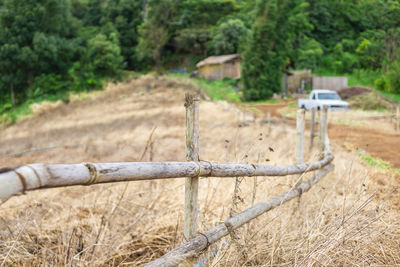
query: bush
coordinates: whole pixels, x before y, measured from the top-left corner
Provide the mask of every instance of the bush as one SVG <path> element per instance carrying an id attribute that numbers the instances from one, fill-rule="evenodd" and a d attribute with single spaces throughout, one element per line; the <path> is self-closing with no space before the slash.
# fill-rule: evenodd
<path id="1" fill-rule="evenodd" d="M 387 87 L 388 87 L 387 82 L 384 75 L 383 74 L 380 78 L 376 79 L 374 85 L 375 83 L 375 86 L 378 90 L 385 91 Z"/>
<path id="2" fill-rule="evenodd" d="M 69 75 L 71 82 L 71 86 L 70 90 L 75 92 L 84 91 L 101 88 L 102 83 L 100 78 L 96 76 L 91 65 L 85 65 L 79 62 L 75 62 L 72 67 L 69 71 Z"/>
<path id="3" fill-rule="evenodd" d="M 390 70 L 375 81 L 375 85 L 379 90 L 384 91 L 388 93 L 400 94 L 400 62 L 396 62 L 391 65 Z"/>
<path id="4" fill-rule="evenodd" d="M 400 93 L 400 62 L 395 62 L 391 67 L 389 73 L 387 74 L 388 84 L 389 84 L 387 92 L 392 93 Z"/>
<path id="5" fill-rule="evenodd" d="M 122 68 L 122 62 L 123 60 L 117 38 L 114 34 L 111 34 L 110 38 L 103 34 L 97 34 L 96 36 L 88 41 L 88 56 L 91 65 L 92 63 L 95 72 L 107 77 L 111 77 L 118 74 Z"/>
<path id="6" fill-rule="evenodd" d="M 43 74 L 35 78 L 33 83 L 28 89 L 28 98 L 39 98 L 45 96 L 49 94 L 64 93 L 68 90 L 67 86 L 67 82 L 63 81 L 61 75 L 57 75 L 57 74 L 52 73 L 50 74 Z"/>

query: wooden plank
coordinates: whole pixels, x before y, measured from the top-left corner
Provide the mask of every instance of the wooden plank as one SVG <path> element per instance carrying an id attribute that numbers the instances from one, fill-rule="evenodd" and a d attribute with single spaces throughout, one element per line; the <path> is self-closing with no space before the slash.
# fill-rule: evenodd
<path id="1" fill-rule="evenodd" d="M 300 108 L 297 112 L 296 127 L 296 149 L 295 153 L 296 157 L 296 164 L 300 164 L 304 163 L 304 138 L 305 118 L 305 110 Z"/>
<path id="2" fill-rule="evenodd" d="M 200 98 L 198 94 L 190 93 L 186 93 L 185 97 L 186 117 L 186 158 L 188 161 L 199 162 L 199 104 Z M 185 240 L 189 240 L 195 236 L 197 227 L 198 207 L 198 189 L 200 170 L 199 166 L 199 172 L 194 176 L 189 177 L 185 179 L 185 204 L 184 227 L 184 236 Z"/>
<path id="3" fill-rule="evenodd" d="M 214 243 L 223 237 L 229 234 L 229 232 L 238 228 L 256 218 L 266 212 L 306 192 L 315 184 L 334 168 L 332 164 L 325 167 L 314 176 L 306 182 L 301 184 L 287 192 L 270 199 L 266 202 L 262 202 L 228 219 L 224 222 L 204 233 L 185 243 L 181 246 L 172 250 L 160 258 L 144 266 L 148 267 L 165 266 L 163 267 L 176 266 L 187 258 L 195 256 L 202 252 L 210 245 Z"/>

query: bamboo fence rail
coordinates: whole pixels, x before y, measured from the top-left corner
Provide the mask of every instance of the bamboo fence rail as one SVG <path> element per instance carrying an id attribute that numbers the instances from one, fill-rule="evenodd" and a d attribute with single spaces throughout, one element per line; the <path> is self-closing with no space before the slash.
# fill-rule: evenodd
<path id="1" fill-rule="evenodd" d="M 314 171 L 328 165 L 333 159 L 333 155 L 329 154 L 321 160 L 313 163 L 281 166 L 276 166 L 253 164 L 240 164 L 208 162 L 204 161 L 198 162 L 133 162 L 111 163 L 92 163 L 70 164 L 31 164 L 22 166 L 0 173 L 0 198 L 6 198 L 30 190 L 68 186 L 128 181 L 134 181 L 175 178 L 198 177 L 221 177 L 284 176 L 296 174 L 301 174 L 305 172 Z"/>
<path id="2" fill-rule="evenodd" d="M 127 181 L 133 181 L 176 178 L 186 178 L 185 187 L 185 214 L 184 235 L 187 242 L 146 266 L 174 266 L 186 259 L 195 255 L 230 232 L 266 212 L 298 196 L 307 191 L 333 168 L 332 162 L 334 158 L 331 152 L 327 130 L 327 120 L 328 112 L 325 107 L 320 113 L 320 142 L 319 146 L 321 154 L 320 160 L 312 163 L 303 163 L 304 155 L 304 130 L 305 116 L 304 111 L 299 111 L 297 119 L 296 158 L 298 164 L 281 166 L 274 166 L 258 164 L 239 164 L 199 161 L 199 96 L 191 94 L 186 94 L 186 157 L 189 162 L 132 162 L 110 163 L 52 164 L 32 164 L 11 168 L 0 169 L 0 198 L 7 198 L 29 190 L 68 186 Z M 256 205 L 228 219 L 223 223 L 200 235 L 195 237 L 197 217 L 197 198 L 199 177 L 222 177 L 284 176 L 304 173 L 316 170 L 321 170 L 306 182 L 297 184 L 288 192 Z"/>

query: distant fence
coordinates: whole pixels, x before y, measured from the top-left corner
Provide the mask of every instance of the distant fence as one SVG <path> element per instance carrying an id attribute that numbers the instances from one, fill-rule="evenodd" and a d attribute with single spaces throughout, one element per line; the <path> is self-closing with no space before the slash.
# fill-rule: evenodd
<path id="1" fill-rule="evenodd" d="M 337 91 L 343 88 L 349 87 L 348 86 L 348 78 L 346 77 L 332 77 L 320 76 L 316 76 L 312 78 L 312 85 L 313 89 L 327 89 Z"/>
<path id="2" fill-rule="evenodd" d="M 6 168 L 0 169 L 0 199 L 9 197 L 28 190 L 77 185 L 87 185 L 101 183 L 160 179 L 177 178 L 185 178 L 185 205 L 184 238 L 189 241 L 158 259 L 148 264 L 147 266 L 174 266 L 188 258 L 200 253 L 209 246 L 236 229 L 264 213 L 306 192 L 333 168 L 332 161 L 334 157 L 331 152 L 327 130 L 327 119 L 328 113 L 326 108 L 320 111 L 319 134 L 320 159 L 316 162 L 304 164 L 304 155 L 305 109 L 297 110 L 296 133 L 296 165 L 275 166 L 256 164 L 236 164 L 199 161 L 199 103 L 200 99 L 198 95 L 187 93 L 185 102 L 186 112 L 186 157 L 189 162 L 139 162 L 105 163 L 59 164 L 31 164 L 18 167 L 14 169 Z M 197 206 L 199 177 L 226 177 L 283 176 L 306 173 L 319 170 L 312 178 L 305 182 L 300 181 L 290 191 L 260 203 L 228 219 L 221 224 L 200 235 L 196 235 L 198 211 Z M 315 109 L 311 117 L 311 140 L 310 145 L 312 145 L 314 137 L 314 131 Z"/>
<path id="3" fill-rule="evenodd" d="M 395 131 L 399 133 L 400 133 L 400 106 L 399 104 L 395 106 L 394 110 L 391 111 L 391 114 L 387 115 L 368 116 L 360 117 L 359 117 L 355 119 L 364 120 L 385 120 L 392 124 Z"/>

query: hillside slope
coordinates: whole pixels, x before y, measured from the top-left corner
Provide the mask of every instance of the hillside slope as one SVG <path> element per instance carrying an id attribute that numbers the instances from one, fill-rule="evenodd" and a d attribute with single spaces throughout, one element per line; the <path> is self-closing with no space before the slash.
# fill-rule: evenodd
<path id="1" fill-rule="evenodd" d="M 0 204 L 0 262 L 6 265 L 49 266 L 96 266 L 143 265 L 182 243 L 183 205 L 184 179 L 162 180 L 164 181 L 122 183 L 40 190 L 14 197 Z M 399 194 L 396 190 L 398 176 L 364 165 L 355 153 L 347 152 L 334 143 L 335 170 L 297 201 L 292 201 L 260 217 L 205 252 L 199 261 L 206 257 L 210 266 L 313 265 L 359 265 L 400 264 Z M 162 77 L 157 79 L 146 76 L 123 84 L 110 85 L 108 89 L 83 101 L 77 100 L 45 110 L 30 119 L 18 123 L 0 132 L 0 154 L 7 155 L 38 148 L 67 145 L 58 149 L 24 154 L 19 157 L 3 157 L 0 161 L 1 166 L 12 166 L 36 162 L 55 163 L 126 161 L 149 161 L 185 160 L 185 125 L 184 91 L 199 89 L 190 83 Z M 274 165 L 290 164 L 294 162 L 294 129 L 277 124 L 273 126 L 271 133 L 260 122 L 242 124 L 243 115 L 233 106 L 224 103 L 201 101 L 200 156 L 202 160 L 226 162 L 256 162 Z M 204 231 L 245 208 L 290 189 L 299 177 L 266 177 L 235 179 L 207 178 L 200 181 L 199 203 L 200 207 L 199 232 Z M 305 155 L 308 162 L 318 159 L 318 151 L 312 150 Z M 235 182 L 240 190 L 233 196 Z"/>

